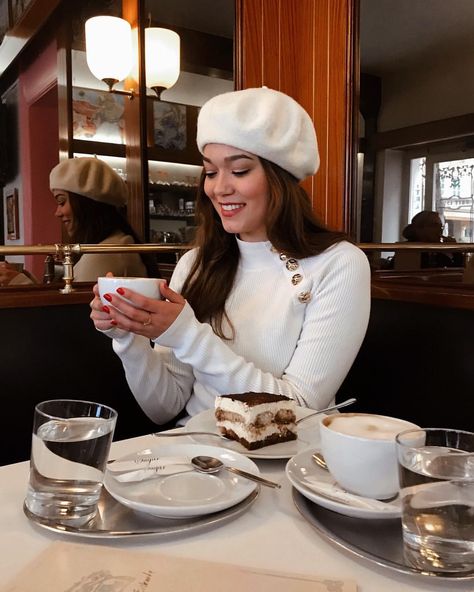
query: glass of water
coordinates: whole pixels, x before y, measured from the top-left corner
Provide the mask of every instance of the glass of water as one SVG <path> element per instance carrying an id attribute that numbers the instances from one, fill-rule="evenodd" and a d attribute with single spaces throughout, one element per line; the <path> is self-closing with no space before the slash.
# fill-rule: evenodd
<path id="1" fill-rule="evenodd" d="M 118 414 L 114 409 L 98 403 L 78 400 L 57 399 L 42 402 L 35 406 L 32 440 L 29 481 L 25 502 L 27 509 L 44 522 L 77 526 L 83 525 L 95 516 L 101 491 L 104 474 Z"/>
<path id="2" fill-rule="evenodd" d="M 408 564 L 422 571 L 447 574 L 474 574 L 474 433 L 451 429 L 426 428 L 401 432 L 396 438 L 399 464 L 402 507 L 402 519 L 404 555 Z"/>

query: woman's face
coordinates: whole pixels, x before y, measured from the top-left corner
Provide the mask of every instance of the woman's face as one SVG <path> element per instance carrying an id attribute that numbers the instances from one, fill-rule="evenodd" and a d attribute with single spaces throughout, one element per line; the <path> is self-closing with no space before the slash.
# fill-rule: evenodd
<path id="1" fill-rule="evenodd" d="M 257 156 L 237 148 L 221 144 L 208 144 L 204 149 L 203 161 L 205 173 L 204 190 L 220 217 L 224 228 L 226 232 L 239 235 L 240 240 L 254 242 L 267 240 L 266 222 L 269 198 L 269 188 L 267 179 L 261 163 Z"/>
<path id="2" fill-rule="evenodd" d="M 56 189 L 53 190 L 53 195 L 56 201 L 57 205 L 54 215 L 59 218 L 64 226 L 67 233 L 70 237 L 73 234 L 74 218 L 73 212 L 70 203 L 69 198 L 69 194 L 67 191 Z"/>

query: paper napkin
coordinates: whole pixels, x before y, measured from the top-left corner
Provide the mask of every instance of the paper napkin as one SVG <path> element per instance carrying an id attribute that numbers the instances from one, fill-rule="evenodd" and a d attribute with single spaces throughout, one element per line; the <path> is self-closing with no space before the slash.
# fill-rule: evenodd
<path id="1" fill-rule="evenodd" d="M 341 503 L 355 507 L 380 511 L 392 512 L 399 507 L 398 499 L 391 502 L 386 502 L 360 496 L 348 492 L 342 489 L 335 483 L 330 483 L 321 481 L 316 477 L 308 476 L 301 482 L 315 493 L 319 493 Z"/>
<path id="2" fill-rule="evenodd" d="M 169 475 L 182 472 L 193 471 L 189 458 L 185 457 L 158 457 L 151 459 L 144 457 L 138 457 L 132 460 L 115 461 L 108 464 L 107 469 L 113 475 L 115 479 L 121 482 L 134 482 L 141 481 L 163 475 Z"/>

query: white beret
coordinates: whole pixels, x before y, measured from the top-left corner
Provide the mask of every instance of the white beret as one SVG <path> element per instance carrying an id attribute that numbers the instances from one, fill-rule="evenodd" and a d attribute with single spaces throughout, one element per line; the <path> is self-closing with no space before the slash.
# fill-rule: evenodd
<path id="1" fill-rule="evenodd" d="M 278 91 L 264 87 L 254 88 L 220 94 L 207 101 L 200 110 L 197 125 L 197 144 L 201 154 L 206 145 L 212 143 L 224 144 L 244 150 L 277 164 L 300 180 L 316 173 L 320 162 L 315 129 L 311 118 L 301 105 L 288 95 Z"/>
<path id="2" fill-rule="evenodd" d="M 59 189 L 78 194 L 96 201 L 119 207 L 124 206 L 127 202 L 127 188 L 125 183 L 119 175 L 108 165 L 100 159 L 90 157 L 74 158 L 62 161 L 50 171 L 50 190 Z"/>

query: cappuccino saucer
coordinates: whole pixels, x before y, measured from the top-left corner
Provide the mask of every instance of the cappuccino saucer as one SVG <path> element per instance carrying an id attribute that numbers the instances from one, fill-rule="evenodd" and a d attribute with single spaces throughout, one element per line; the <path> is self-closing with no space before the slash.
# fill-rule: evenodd
<path id="1" fill-rule="evenodd" d="M 401 503 L 399 499 L 386 502 L 367 498 L 349 493 L 340 487 L 330 473 L 316 464 L 312 458 L 315 449 L 307 449 L 290 459 L 286 466 L 286 475 L 293 486 L 305 497 L 311 501 L 325 508 L 346 516 L 369 519 L 392 519 L 401 517 Z"/>

